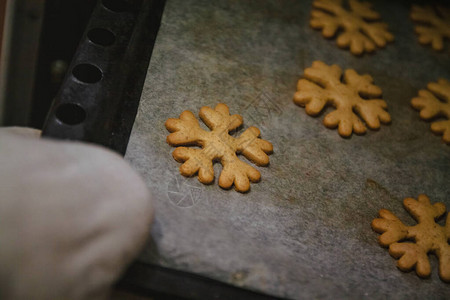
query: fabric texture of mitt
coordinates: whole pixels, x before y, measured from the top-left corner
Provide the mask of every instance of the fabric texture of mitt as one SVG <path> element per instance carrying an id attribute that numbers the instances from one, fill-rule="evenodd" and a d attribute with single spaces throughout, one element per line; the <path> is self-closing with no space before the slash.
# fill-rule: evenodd
<path id="1" fill-rule="evenodd" d="M 172 146 L 192 145 L 201 146 L 203 149 L 197 149 L 185 147 L 177 147 L 173 153 L 174 159 L 183 163 L 180 167 L 181 174 L 185 176 L 192 176 L 198 172 L 198 180 L 205 184 L 213 183 L 214 177 L 213 162 L 217 160 L 221 162 L 223 168 L 219 178 L 219 186 L 223 188 L 229 188 L 234 184 L 236 190 L 240 192 L 247 192 L 250 188 L 250 182 L 258 182 L 261 176 L 260 172 L 237 157 L 236 153 L 240 153 L 259 166 L 265 166 L 269 164 L 268 154 L 272 153 L 273 147 L 271 143 L 260 138 L 260 130 L 255 127 L 249 127 L 237 138 L 232 137 L 229 132 L 243 125 L 243 118 L 239 115 L 230 115 L 228 106 L 220 102 L 214 109 L 207 107 L 201 107 L 199 116 L 211 131 L 203 130 L 193 113 L 189 111 L 182 112 L 179 119 L 168 119 L 165 124 L 167 129 L 172 133 L 167 136 L 167 143 Z"/>
<path id="2" fill-rule="evenodd" d="M 341 136 L 348 137 L 354 132 L 358 134 L 362 134 L 366 132 L 366 127 L 361 120 L 362 118 L 370 129 L 378 129 L 380 126 L 380 121 L 388 124 L 391 120 L 389 113 L 386 111 L 387 105 L 385 101 L 380 99 L 373 99 L 381 96 L 382 92 L 380 88 L 372 84 L 373 80 L 370 75 L 358 75 L 354 69 L 347 69 L 344 73 L 343 80 L 341 80 L 342 70 L 339 66 L 335 65 L 330 66 L 320 61 L 314 61 L 311 68 L 307 68 L 304 72 L 303 78 L 298 81 L 297 87 L 297 91 L 294 96 L 294 101 L 297 105 L 304 106 L 307 114 L 312 116 L 316 116 L 323 110 L 326 105 L 333 105 L 336 110 L 326 115 L 323 121 L 324 125 L 329 128 L 334 128 L 338 125 L 338 131 Z M 364 99 L 369 98 L 373 100 Z"/>
<path id="3" fill-rule="evenodd" d="M 323 37 L 328 38 L 335 36 L 339 29 L 343 30 L 337 34 L 337 45 L 342 48 L 350 48 L 350 52 L 355 55 L 359 55 L 365 52 L 373 52 L 378 47 L 380 48 L 385 47 L 386 43 L 394 41 L 394 36 L 389 32 L 387 24 L 382 22 L 378 22 L 380 15 L 375 11 L 371 9 L 371 4 L 367 2 L 360 2 L 356 0 L 348 0 L 350 10 L 345 9 L 341 0 L 314 0 L 312 4 L 314 8 L 311 13 L 310 26 L 315 29 L 321 29 Z"/>
<path id="4" fill-rule="evenodd" d="M 53 299 L 76 300 L 90 300 L 109 299 L 109 290 L 140 252 L 150 234 L 153 212 L 153 199 L 145 183 L 124 159 L 115 153 L 99 146 L 71 141 L 63 141 L 40 138 L 40 131 L 24 128 L 0 128 L 0 300 L 23 299 L 44 300 Z"/>
<path id="5" fill-rule="evenodd" d="M 450 144 L 450 82 L 445 79 L 439 79 L 438 82 L 432 82 L 427 85 L 428 90 L 420 90 L 418 97 L 412 99 L 411 104 L 415 109 L 420 110 L 420 116 L 422 119 L 429 120 L 438 117 L 444 117 L 448 120 L 433 121 L 431 125 L 431 129 L 434 133 L 443 134 L 443 141 L 448 144 Z"/>
<path id="6" fill-rule="evenodd" d="M 439 258 L 439 275 L 442 280 L 448 282 L 450 281 L 450 245 L 447 243 L 450 238 L 450 214 L 447 215 L 445 228 L 434 221 L 446 213 L 446 206 L 442 203 L 437 203 L 431 204 L 429 198 L 425 195 L 419 195 L 418 200 L 411 198 L 404 199 L 403 203 L 405 208 L 414 218 L 419 224 L 412 226 L 404 225 L 393 213 L 388 210 L 383 209 L 379 211 L 380 218 L 373 219 L 371 226 L 375 232 L 382 233 L 379 237 L 379 242 L 381 246 L 389 247 L 389 252 L 391 256 L 399 259 L 397 263 L 398 268 L 403 271 L 410 271 L 415 267 L 417 275 L 421 277 L 426 277 L 430 275 L 431 270 L 428 253 L 432 252 Z M 413 241 L 403 241 L 408 239 Z"/>
<path id="7" fill-rule="evenodd" d="M 431 44 L 431 46 L 434 50 L 439 51 L 444 49 L 444 39 L 450 39 L 450 9 L 443 7 L 439 7 L 435 9 L 431 6 L 426 6 L 412 5 L 410 16 L 412 20 L 418 23 L 415 27 L 415 31 L 419 37 L 419 43 L 425 45 Z"/>

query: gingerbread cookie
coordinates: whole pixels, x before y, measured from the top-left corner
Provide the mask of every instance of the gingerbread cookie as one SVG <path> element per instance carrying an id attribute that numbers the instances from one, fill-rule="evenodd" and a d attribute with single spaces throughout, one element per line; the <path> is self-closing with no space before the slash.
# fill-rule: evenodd
<path id="1" fill-rule="evenodd" d="M 420 110 L 420 118 L 427 120 L 437 117 L 444 117 L 448 120 L 434 121 L 431 125 L 431 129 L 434 133 L 443 134 L 443 141 L 450 145 L 450 82 L 445 79 L 439 79 L 437 83 L 432 82 L 427 85 L 428 90 L 420 90 L 418 97 L 412 99 L 411 104 L 415 109 Z"/>
<path id="2" fill-rule="evenodd" d="M 198 173 L 198 180 L 206 185 L 214 181 L 213 161 L 221 161 L 223 168 L 219 178 L 219 186 L 223 188 L 230 188 L 234 183 L 236 191 L 245 192 L 250 189 L 250 182 L 257 182 L 261 179 L 260 172 L 237 157 L 236 153 L 240 153 L 260 167 L 270 164 L 268 154 L 272 153 L 273 147 L 271 143 L 260 138 L 260 130 L 255 127 L 250 127 L 241 134 L 239 138 L 232 137 L 228 132 L 241 126 L 243 122 L 242 115 L 230 115 L 227 105 L 219 103 L 214 110 L 209 107 L 201 107 L 199 116 L 211 131 L 206 131 L 201 128 L 198 121 L 192 112 L 188 111 L 182 112 L 179 119 L 168 119 L 165 124 L 166 128 L 172 133 L 167 136 L 167 143 L 172 146 L 193 145 L 203 147 L 199 149 L 182 147 L 177 147 L 173 153 L 174 160 L 184 163 L 180 166 L 180 171 L 183 176 L 192 176 Z"/>
<path id="3" fill-rule="evenodd" d="M 340 135 L 345 137 L 349 136 L 354 132 L 358 134 L 362 134 L 366 132 L 366 127 L 360 118 L 364 120 L 366 125 L 372 129 L 376 129 L 380 127 L 380 121 L 384 123 L 389 123 L 391 119 L 389 113 L 386 111 L 387 105 L 385 101 L 380 99 L 366 100 L 363 98 L 376 98 L 381 96 L 382 92 L 380 88 L 372 84 L 373 80 L 370 75 L 359 75 L 352 69 L 346 70 L 341 82 L 342 69 L 336 65 L 329 66 L 320 61 L 315 61 L 312 66 L 304 71 L 304 78 L 299 80 L 297 86 L 297 91 L 294 96 L 294 102 L 298 105 L 307 107 L 305 110 L 308 115 L 316 116 L 323 110 L 326 105 L 332 105 L 337 109 L 326 115 L 323 121 L 324 125 L 329 128 L 334 128 L 338 125 L 338 131 Z"/>
<path id="4" fill-rule="evenodd" d="M 418 200 L 411 198 L 404 199 L 403 203 L 405 208 L 414 218 L 419 223 L 414 226 L 406 226 L 392 213 L 388 210 L 383 209 L 379 211 L 380 218 L 374 219 L 371 224 L 374 231 L 382 233 L 379 237 L 379 242 L 381 246 L 389 247 L 389 254 L 395 258 L 399 258 L 397 265 L 400 270 L 405 271 L 410 271 L 415 267 L 417 275 L 421 277 L 426 277 L 430 275 L 431 269 L 428 257 L 428 252 L 432 252 L 439 258 L 439 275 L 442 280 L 450 282 L 450 246 L 448 242 L 450 238 L 450 214 L 447 215 L 445 227 L 439 225 L 434 221 L 446 212 L 446 206 L 442 203 L 431 204 L 429 198 L 425 195 L 419 195 Z M 402 241 L 407 239 L 412 241 Z"/>
<path id="5" fill-rule="evenodd" d="M 337 41 L 337 45 L 342 48 L 350 48 L 350 52 L 355 55 L 361 55 L 364 51 L 373 52 L 378 47 L 383 48 L 387 42 L 392 42 L 395 38 L 388 30 L 387 24 L 380 22 L 374 22 L 380 19 L 380 15 L 371 8 L 371 4 L 367 2 L 360 2 L 356 0 L 349 0 L 350 11 L 346 10 L 340 0 L 313 0 L 313 8 L 311 15 L 310 26 L 315 29 L 321 29 L 323 37 L 328 38 L 335 36 L 339 29 L 343 29 L 338 34 Z"/>
<path id="6" fill-rule="evenodd" d="M 444 39 L 450 39 L 450 10 L 444 7 L 440 7 L 436 10 L 430 6 L 424 6 L 412 5 L 411 12 L 411 19 L 419 24 L 415 26 L 415 31 L 419 37 L 419 43 L 424 45 L 431 44 L 432 48 L 438 51 L 443 50 L 444 46 Z"/>

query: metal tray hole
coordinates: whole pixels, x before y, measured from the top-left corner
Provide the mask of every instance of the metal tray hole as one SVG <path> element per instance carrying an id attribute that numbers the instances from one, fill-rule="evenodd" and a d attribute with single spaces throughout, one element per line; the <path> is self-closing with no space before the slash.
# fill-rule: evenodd
<path id="1" fill-rule="evenodd" d="M 87 83 L 95 83 L 101 80 L 102 78 L 102 74 L 101 70 L 97 67 L 91 64 L 80 64 L 76 66 L 75 66 L 72 72 L 75 78 L 82 82 Z"/>
<path id="2" fill-rule="evenodd" d="M 102 2 L 103 6 L 110 10 L 114 12 L 123 12 L 128 10 L 129 6 L 129 5 L 126 1 L 122 0 L 103 0 Z"/>
<path id="3" fill-rule="evenodd" d="M 108 46 L 112 45 L 115 41 L 115 34 L 110 31 L 106 29 L 100 28 L 92 28 L 87 34 L 88 39 L 95 44 L 102 46 Z"/>
<path id="4" fill-rule="evenodd" d="M 66 103 L 58 106 L 58 107 L 55 114 L 57 119 L 63 123 L 69 125 L 77 125 L 81 123 L 85 120 L 86 116 L 86 113 L 84 109 L 80 106 L 76 104 L 72 103 Z"/>

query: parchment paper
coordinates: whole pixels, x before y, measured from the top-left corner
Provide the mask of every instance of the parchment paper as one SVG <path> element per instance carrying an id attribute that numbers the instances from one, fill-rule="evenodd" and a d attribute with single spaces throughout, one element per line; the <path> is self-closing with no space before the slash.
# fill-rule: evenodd
<path id="1" fill-rule="evenodd" d="M 383 298 L 403 299 L 426 298 L 442 299 L 450 296 L 450 286 L 439 279 L 436 258 L 431 256 L 432 274 L 429 279 L 420 279 L 414 272 L 404 273 L 397 269 L 395 260 L 377 242 L 378 234 L 372 231 L 370 224 L 381 208 L 389 209 L 410 226 L 415 223 L 402 207 L 402 199 L 425 193 L 435 202 L 444 202 L 450 209 L 450 147 L 430 131 L 430 123 L 421 120 L 418 112 L 411 108 L 410 101 L 428 83 L 441 77 L 450 79 L 449 43 L 444 53 L 436 53 L 429 47 L 419 45 L 409 15 L 410 2 L 376 1 L 374 6 L 395 36 L 395 42 L 373 54 L 356 57 L 336 46 L 335 39 L 327 40 L 308 26 L 311 1 L 283 0 L 168 0 L 146 79 L 138 113 L 125 157 L 145 178 L 155 197 L 156 217 L 149 244 L 141 256 L 141 261 L 190 272 L 272 295 L 296 299 Z M 251 185 L 251 191 L 246 194 L 220 188 L 217 183 L 221 165 L 215 163 L 216 181 L 211 185 L 203 185 L 195 178 L 185 178 L 179 174 L 179 164 L 170 156 L 174 148 L 166 143 L 167 132 L 163 123 L 169 118 L 177 118 L 183 110 L 191 110 L 196 116 L 203 105 L 213 107 L 220 102 L 226 103 L 232 112 L 244 116 L 244 125 L 237 135 L 251 125 L 260 128 L 263 137 L 275 145 L 269 167 L 256 167 L 262 174 L 262 182 Z M 381 88 L 393 121 L 376 131 L 369 130 L 366 135 L 344 139 L 334 130 L 327 129 L 322 125 L 323 114 L 316 118 L 310 117 L 292 101 L 298 79 L 314 60 L 354 69 L 360 74 L 368 73 Z"/>

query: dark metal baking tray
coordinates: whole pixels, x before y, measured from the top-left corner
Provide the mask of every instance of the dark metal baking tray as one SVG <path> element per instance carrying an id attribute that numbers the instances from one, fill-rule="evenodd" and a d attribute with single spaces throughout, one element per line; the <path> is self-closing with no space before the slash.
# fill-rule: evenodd
<path id="1" fill-rule="evenodd" d="M 124 155 L 137 109 L 165 2 L 164 0 L 100 0 L 95 8 L 58 94 L 54 100 L 43 129 L 43 137 L 76 140 L 100 144 Z M 271 299 L 271 297 L 245 290 L 194 274 L 179 271 L 137 261 L 127 271 L 117 284 L 119 288 L 133 291 L 161 299 L 183 298 L 196 299 Z"/>
<path id="2" fill-rule="evenodd" d="M 95 8 L 60 89 L 52 104 L 43 129 L 43 136 L 64 139 L 79 140 L 99 144 L 124 154 L 137 109 L 148 65 L 160 23 L 165 1 L 161 0 L 100 0 Z"/>

